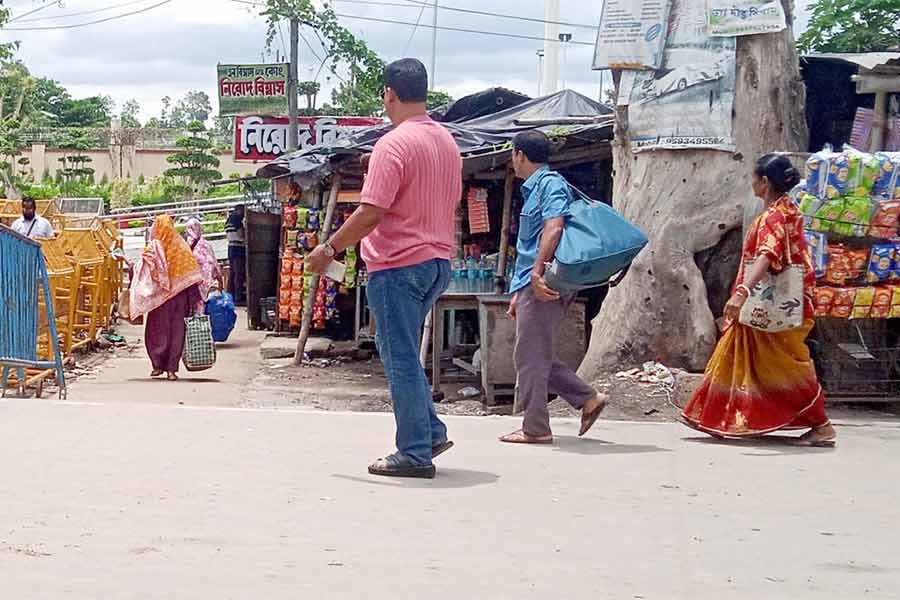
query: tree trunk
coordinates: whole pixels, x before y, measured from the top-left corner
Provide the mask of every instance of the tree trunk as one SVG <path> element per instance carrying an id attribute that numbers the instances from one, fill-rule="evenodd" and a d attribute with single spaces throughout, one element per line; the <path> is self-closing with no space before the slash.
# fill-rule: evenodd
<path id="1" fill-rule="evenodd" d="M 732 282 L 740 256 L 734 250 L 733 236 L 742 228 L 744 208 L 754 201 L 749 178 L 756 157 L 771 151 L 806 151 L 809 135 L 805 120 L 805 93 L 791 29 L 792 0 L 783 0 L 790 25 L 782 33 L 738 37 L 733 133 L 736 149 L 734 153 L 710 150 L 659 150 L 634 154 L 628 136 L 628 107 L 618 108 L 614 148 L 614 195 L 616 209 L 647 232 L 651 242 L 634 263 L 624 282 L 610 293 L 593 325 L 593 335 L 581 374 L 590 379 L 624 365 L 632 366 L 649 359 L 676 367 L 702 371 L 717 341 L 718 334 L 704 278 L 708 281 L 722 280 L 721 273 L 703 273 L 700 267 L 730 270 Z M 732 255 L 712 261 L 707 258 L 719 250 Z"/>

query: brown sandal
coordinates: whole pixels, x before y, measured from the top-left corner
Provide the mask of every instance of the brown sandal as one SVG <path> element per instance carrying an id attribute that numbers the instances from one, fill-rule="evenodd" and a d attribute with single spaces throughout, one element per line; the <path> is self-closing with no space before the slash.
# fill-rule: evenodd
<path id="1" fill-rule="evenodd" d="M 167 379 L 170 381 L 178 381 L 179 379 L 178 375 L 175 372 L 171 372 L 167 374 Z"/>
<path id="2" fill-rule="evenodd" d="M 792 444 L 800 447 L 821 448 L 832 448 L 836 447 L 836 435 L 829 438 L 822 438 L 818 437 L 815 431 L 811 431 L 794 440 Z"/>
<path id="3" fill-rule="evenodd" d="M 506 435 L 499 437 L 500 442 L 518 444 L 532 444 L 543 445 L 552 444 L 554 440 L 552 435 L 544 436 L 532 436 L 527 434 L 521 429 Z"/>
<path id="4" fill-rule="evenodd" d="M 155 378 L 160 376 L 164 374 L 164 371 L 155 369 L 151 371 L 150 376 L 151 378 Z"/>
<path id="5" fill-rule="evenodd" d="M 608 404 L 608 395 L 598 393 L 596 398 L 600 400 L 600 404 L 592 411 L 588 412 L 582 411 L 581 424 L 578 436 L 581 437 L 585 435 L 592 427 L 595 423 Z"/>

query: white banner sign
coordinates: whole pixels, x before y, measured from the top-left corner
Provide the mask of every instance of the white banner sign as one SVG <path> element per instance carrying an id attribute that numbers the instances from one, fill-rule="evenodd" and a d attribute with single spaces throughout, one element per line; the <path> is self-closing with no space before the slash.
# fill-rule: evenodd
<path id="1" fill-rule="evenodd" d="M 671 149 L 702 148 L 733 150 L 732 117 L 736 84 L 735 63 L 735 38 L 713 38 L 708 34 L 704 2 L 693 0 L 673 0 L 669 21 L 669 27 L 662 68 L 654 72 L 637 72 L 634 76 L 630 96 L 627 100 L 629 108 L 629 134 L 635 151 L 663 148 Z"/>
<path id="2" fill-rule="evenodd" d="M 662 61 L 666 35 L 668 14 L 671 0 L 604 0 L 593 64 L 594 70 L 607 69 L 657 69 Z"/>
<path id="3" fill-rule="evenodd" d="M 709 0 L 709 27 L 710 35 L 715 36 L 727 37 L 762 34 L 782 31 L 787 27 L 785 14 L 780 0 Z"/>

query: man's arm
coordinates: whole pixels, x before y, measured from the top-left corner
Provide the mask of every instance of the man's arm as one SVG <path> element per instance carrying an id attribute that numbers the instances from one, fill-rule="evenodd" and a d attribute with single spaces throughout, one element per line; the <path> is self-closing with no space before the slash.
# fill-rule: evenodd
<path id="1" fill-rule="evenodd" d="M 546 264 L 553 259 L 562 235 L 565 223 L 565 217 L 560 216 L 545 220 L 538 253 L 531 275 L 531 284 L 538 301 L 551 301 L 559 299 L 560 293 L 550 288 L 546 283 L 544 279 Z"/>

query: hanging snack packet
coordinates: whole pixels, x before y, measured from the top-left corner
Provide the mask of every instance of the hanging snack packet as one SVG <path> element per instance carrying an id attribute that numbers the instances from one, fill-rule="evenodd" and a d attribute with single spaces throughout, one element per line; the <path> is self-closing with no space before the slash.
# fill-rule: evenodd
<path id="1" fill-rule="evenodd" d="M 799 196 L 799 206 L 804 216 L 804 227 L 811 227 L 813 219 L 824 203 L 824 201 L 814 195 L 804 191 Z"/>
<path id="2" fill-rule="evenodd" d="M 833 233 L 849 237 L 865 237 L 868 233 L 869 227 L 871 222 L 873 206 L 870 198 L 866 197 L 849 197 L 845 199 L 844 210 L 838 222 L 832 229 Z"/>
<path id="3" fill-rule="evenodd" d="M 870 260 L 870 251 L 866 249 L 852 249 L 847 252 L 848 258 L 850 263 L 849 276 L 850 279 L 856 279 L 861 277 L 867 271 Z"/>
<path id="4" fill-rule="evenodd" d="M 848 159 L 846 154 L 834 152 L 829 145 L 822 151 L 811 156 L 806 163 L 807 177 L 807 190 L 818 197 L 831 199 L 842 196 L 846 193 L 849 174 L 848 169 Z"/>
<path id="5" fill-rule="evenodd" d="M 825 235 L 819 232 L 805 231 L 805 237 L 808 245 L 811 251 L 816 278 L 824 277 L 826 272 L 827 260 L 827 239 Z"/>
<path id="6" fill-rule="evenodd" d="M 900 224 L 900 199 L 896 200 L 879 199 L 875 201 L 875 212 L 872 220 L 869 236 L 885 239 L 891 238 L 897 235 Z"/>
<path id="7" fill-rule="evenodd" d="M 875 288 L 870 287 L 856 289 L 856 292 L 850 318 L 855 319 L 864 319 L 869 317 L 874 302 Z"/>
<path id="8" fill-rule="evenodd" d="M 873 185 L 873 195 L 879 198 L 886 199 L 900 199 L 900 152 L 880 152 L 875 154 L 875 159 L 878 163 L 880 168 Z"/>
<path id="9" fill-rule="evenodd" d="M 296 215 L 296 228 L 299 230 L 306 230 L 308 226 L 309 209 L 304 207 L 298 207 Z"/>
<path id="10" fill-rule="evenodd" d="M 890 317 L 892 296 L 893 290 L 887 287 L 879 287 L 875 289 L 875 295 L 872 310 L 870 314 L 871 318 L 885 319 Z"/>
<path id="11" fill-rule="evenodd" d="M 894 244 L 875 244 L 872 249 L 867 275 L 867 281 L 871 283 L 890 280 L 895 260 L 896 250 Z"/>
<path id="12" fill-rule="evenodd" d="M 900 318 L 900 286 L 896 285 L 887 286 L 892 292 L 891 305 L 891 309 L 890 318 Z"/>
<path id="13" fill-rule="evenodd" d="M 835 289 L 830 287 L 817 287 L 814 291 L 814 297 L 815 317 L 825 317 L 829 316 L 832 308 L 836 293 Z"/>
<path id="14" fill-rule="evenodd" d="M 831 317 L 842 318 L 849 318 L 853 309 L 857 288 L 846 288 L 842 287 L 835 289 L 835 295 L 831 312 Z"/>
<path id="15" fill-rule="evenodd" d="M 286 229 L 295 229 L 297 222 L 297 214 L 298 210 L 297 207 L 288 205 L 284 208 L 283 213 L 283 227 Z"/>
<path id="16" fill-rule="evenodd" d="M 838 198 L 829 201 L 825 201 L 816 212 L 811 224 L 811 229 L 821 232 L 831 232 L 838 223 L 845 209 L 844 198 Z"/>
<path id="17" fill-rule="evenodd" d="M 826 267 L 825 280 L 829 283 L 836 285 L 844 285 L 850 276 L 851 264 L 847 248 L 842 245 L 831 244 L 828 250 L 828 261 Z"/>
<path id="18" fill-rule="evenodd" d="M 848 166 L 848 171 L 847 194 L 859 197 L 867 196 L 871 193 L 875 179 L 879 175 L 880 165 L 878 160 L 873 155 L 859 151 L 849 146 L 845 146 L 845 154 L 847 158 Z"/>

